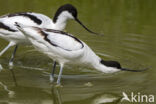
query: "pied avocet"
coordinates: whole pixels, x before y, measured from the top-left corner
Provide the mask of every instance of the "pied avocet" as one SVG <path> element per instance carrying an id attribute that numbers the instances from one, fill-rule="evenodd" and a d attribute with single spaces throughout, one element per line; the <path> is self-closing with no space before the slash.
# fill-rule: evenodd
<path id="1" fill-rule="evenodd" d="M 60 64 L 60 70 L 59 75 L 57 80 L 57 84 L 60 84 L 61 77 L 63 70 L 64 63 L 65 64 L 73 64 L 86 65 L 96 69 L 104 73 L 112 73 L 117 72 L 122 70 L 127 71 L 139 71 L 137 70 L 131 70 L 126 68 L 122 68 L 120 64 L 116 61 L 105 61 L 98 56 L 93 52 L 89 46 L 82 41 L 70 34 L 62 31 L 50 29 L 41 28 L 37 27 L 27 26 L 21 25 L 23 24 L 16 23 L 17 28 L 26 36 L 37 50 L 47 55 L 52 59 Z"/>
<path id="2" fill-rule="evenodd" d="M 12 46 L 15 46 L 15 48 L 12 54 L 12 56 L 9 62 L 10 67 L 11 66 L 13 65 L 13 61 L 16 51 L 18 47 L 18 44 L 29 44 L 29 43 L 23 34 L 19 31 L 18 30 L 14 24 L 17 22 L 21 23 L 25 25 L 31 26 L 35 26 L 45 28 L 47 28 L 59 30 L 63 30 L 66 26 L 67 20 L 72 19 L 74 19 L 75 20 L 89 32 L 94 34 L 98 34 L 90 30 L 84 25 L 80 21 L 77 16 L 77 9 L 73 6 L 70 4 L 66 4 L 62 6 L 56 11 L 54 18 L 52 19 L 42 14 L 30 12 L 19 13 L 11 14 L 4 15 L 0 17 L 0 37 L 10 42 L 9 43 L 0 53 L 0 57 L 1 56 Z M 57 63 L 54 63 L 54 68 L 56 64 Z"/>

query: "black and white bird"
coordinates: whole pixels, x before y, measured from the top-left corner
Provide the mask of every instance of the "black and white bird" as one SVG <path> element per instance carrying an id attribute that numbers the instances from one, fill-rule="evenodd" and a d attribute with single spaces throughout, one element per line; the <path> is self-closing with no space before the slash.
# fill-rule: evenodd
<path id="1" fill-rule="evenodd" d="M 70 34 L 62 31 L 50 29 L 40 28 L 38 27 L 26 26 L 22 24 L 16 23 L 17 28 L 25 35 L 32 44 L 38 51 L 43 53 L 49 56 L 50 58 L 59 63 L 60 66 L 60 70 L 59 75 L 57 80 L 57 84 L 60 84 L 61 77 L 63 70 L 64 63 L 65 64 L 74 64 L 90 66 L 92 68 L 94 68 L 104 73 L 112 73 L 124 70 L 125 71 L 138 71 L 136 70 L 132 70 L 124 68 L 122 68 L 120 64 L 118 62 L 114 61 L 105 61 L 95 54 L 89 46 L 82 41 Z"/>
<path id="2" fill-rule="evenodd" d="M 73 19 L 79 23 L 82 26 L 89 32 L 94 34 L 98 34 L 94 32 L 93 32 L 86 27 L 86 26 L 82 24 L 78 18 L 78 16 L 77 9 L 73 6 L 70 4 L 67 4 L 63 5 L 57 10 L 53 19 L 53 20 L 50 18 L 42 14 L 30 12 L 19 13 L 11 14 L 4 15 L 0 17 L 0 38 L 2 38 L 10 42 L 9 43 L 0 53 L 0 57 L 1 56 L 12 46 L 15 46 L 15 48 L 13 52 L 12 56 L 9 62 L 9 65 L 12 66 L 13 64 L 13 60 L 17 49 L 19 44 L 29 44 L 29 42 L 22 33 L 18 30 L 14 24 L 15 24 L 15 22 L 21 23 L 25 25 L 32 26 L 37 26 L 37 27 L 53 29 L 57 30 L 61 30 L 65 29 L 67 22 L 67 20 L 72 19 Z"/>

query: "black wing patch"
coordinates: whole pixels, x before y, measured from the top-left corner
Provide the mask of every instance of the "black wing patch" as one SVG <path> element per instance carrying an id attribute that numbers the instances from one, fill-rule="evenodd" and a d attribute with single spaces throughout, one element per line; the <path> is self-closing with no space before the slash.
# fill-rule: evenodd
<path id="1" fill-rule="evenodd" d="M 46 32 L 40 31 L 42 35 L 43 35 L 45 40 L 52 45 L 56 47 L 59 47 L 55 44 L 54 44 L 47 38 L 48 34 L 44 33 Z"/>
<path id="2" fill-rule="evenodd" d="M 45 29 L 45 31 L 50 32 L 59 33 L 63 35 L 66 35 L 71 37 L 81 44 L 83 49 L 84 46 L 83 43 L 78 39 L 77 38 L 73 36 L 68 34 L 68 33 L 62 31 L 50 29 Z M 42 31 L 40 31 L 42 35 L 43 35 L 45 40 L 52 45 L 56 47 L 57 47 L 63 48 L 61 47 L 53 43 L 47 38 L 48 34 Z M 63 47 L 64 50 L 71 51 L 73 50 L 64 49 Z"/>
<path id="3" fill-rule="evenodd" d="M 14 32 L 18 31 L 10 28 L 10 27 L 6 25 L 1 22 L 0 23 L 0 28 L 13 32 Z"/>
<path id="4" fill-rule="evenodd" d="M 35 16 L 27 13 L 16 13 L 14 14 L 9 14 L 5 16 L 11 17 L 18 16 L 22 16 L 27 17 L 39 25 L 43 22 Z"/>
<path id="5" fill-rule="evenodd" d="M 49 32 L 58 33 L 64 35 L 66 35 L 73 38 L 74 39 L 78 42 L 82 44 L 82 49 L 84 47 L 83 43 L 77 38 L 71 35 L 66 32 L 61 31 L 52 29 L 45 29 L 45 31 Z"/>

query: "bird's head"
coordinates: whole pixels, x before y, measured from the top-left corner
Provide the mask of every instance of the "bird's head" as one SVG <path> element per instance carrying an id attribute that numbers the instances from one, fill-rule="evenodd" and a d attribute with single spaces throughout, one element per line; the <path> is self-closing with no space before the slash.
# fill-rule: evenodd
<path id="1" fill-rule="evenodd" d="M 56 23 L 60 21 L 62 22 L 62 21 L 66 22 L 66 20 L 72 19 L 79 23 L 79 24 L 89 32 L 93 34 L 99 35 L 103 35 L 102 34 L 96 33 L 87 28 L 78 18 L 78 14 L 77 10 L 73 5 L 69 4 L 64 4 L 66 5 L 61 5 L 63 6 L 59 7 L 55 14 L 54 19 L 53 17 L 53 22 Z"/>

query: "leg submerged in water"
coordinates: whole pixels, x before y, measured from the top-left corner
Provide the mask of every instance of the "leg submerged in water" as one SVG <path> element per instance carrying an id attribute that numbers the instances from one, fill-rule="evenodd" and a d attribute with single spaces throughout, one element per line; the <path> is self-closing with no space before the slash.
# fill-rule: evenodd
<path id="1" fill-rule="evenodd" d="M 17 86 L 17 81 L 15 75 L 14 70 L 10 70 L 12 75 L 15 86 Z"/>
<path id="2" fill-rule="evenodd" d="M 56 65 L 57 64 L 55 60 L 53 63 L 53 66 L 50 77 L 50 81 L 53 82 L 54 80 L 54 76 Z"/>
<path id="3" fill-rule="evenodd" d="M 12 54 L 11 58 L 9 62 L 9 66 L 13 66 L 13 61 L 18 47 L 18 45 L 16 45 Z"/>
<path id="4" fill-rule="evenodd" d="M 60 64 L 60 70 L 57 81 L 57 84 L 60 85 L 61 78 L 62 76 L 63 68 L 64 64 Z"/>

